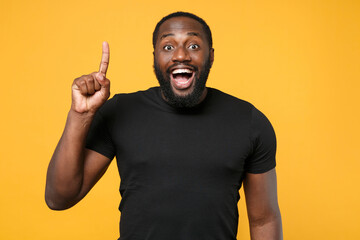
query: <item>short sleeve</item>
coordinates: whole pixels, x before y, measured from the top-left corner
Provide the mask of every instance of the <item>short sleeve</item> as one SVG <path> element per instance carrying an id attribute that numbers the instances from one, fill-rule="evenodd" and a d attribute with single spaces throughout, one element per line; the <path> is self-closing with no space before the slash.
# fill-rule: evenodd
<path id="1" fill-rule="evenodd" d="M 113 159 L 115 155 L 115 149 L 111 136 L 109 132 L 108 125 L 106 119 L 99 110 L 95 115 L 94 119 L 90 127 L 86 142 L 86 148 L 93 150 L 109 158 L 109 159 Z"/>
<path id="2" fill-rule="evenodd" d="M 274 130 L 270 122 L 263 113 L 262 113 L 257 109 L 253 106 L 251 117 L 251 134 L 252 148 L 252 152 L 246 160 L 245 167 L 245 171 L 249 173 L 263 173 L 268 171 L 272 169 L 276 166 L 276 161 L 275 157 L 276 153 L 276 138 Z"/>

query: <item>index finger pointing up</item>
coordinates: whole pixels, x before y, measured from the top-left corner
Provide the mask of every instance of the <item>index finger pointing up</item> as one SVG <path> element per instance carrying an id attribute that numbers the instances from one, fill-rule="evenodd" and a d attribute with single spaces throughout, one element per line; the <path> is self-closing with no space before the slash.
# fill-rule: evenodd
<path id="1" fill-rule="evenodd" d="M 101 60 L 99 72 L 105 75 L 107 71 L 109 63 L 109 56 L 110 54 L 109 49 L 109 45 L 105 40 L 102 44 L 102 58 Z"/>

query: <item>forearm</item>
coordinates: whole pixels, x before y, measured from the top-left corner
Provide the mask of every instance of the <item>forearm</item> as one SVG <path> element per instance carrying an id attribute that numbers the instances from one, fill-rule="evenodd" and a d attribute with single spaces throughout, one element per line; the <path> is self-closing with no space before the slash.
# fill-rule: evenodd
<path id="1" fill-rule="evenodd" d="M 79 114 L 72 110 L 70 110 L 67 119 L 66 125 L 62 136 L 55 150 L 49 165 L 47 176 L 45 197 L 46 201 L 50 208 L 55 209 L 62 209 L 70 207 L 80 192 L 82 187 L 84 170 L 84 149 L 86 138 L 91 122 L 93 118 L 93 114 Z"/>
<path id="2" fill-rule="evenodd" d="M 282 224 L 280 212 L 278 212 L 278 213 L 266 218 L 262 219 L 253 220 L 249 219 L 249 223 L 250 229 L 251 240 L 283 240 Z"/>

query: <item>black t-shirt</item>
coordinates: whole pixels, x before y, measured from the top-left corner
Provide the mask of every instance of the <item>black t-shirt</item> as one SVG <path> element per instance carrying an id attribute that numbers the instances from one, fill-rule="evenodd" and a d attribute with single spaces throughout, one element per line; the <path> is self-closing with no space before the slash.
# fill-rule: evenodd
<path id="1" fill-rule="evenodd" d="M 112 159 L 115 155 L 121 180 L 120 191 L 122 198 L 119 208 L 121 212 L 120 229 L 120 240 L 235 240 L 237 235 L 239 190 L 245 173 L 263 173 L 275 167 L 276 138 L 272 126 L 265 116 L 251 104 L 209 87 L 206 99 L 195 108 L 185 110 L 172 108 L 162 99 L 159 87 L 130 94 L 118 94 L 104 104 L 97 113 L 88 136 L 87 147 Z"/>

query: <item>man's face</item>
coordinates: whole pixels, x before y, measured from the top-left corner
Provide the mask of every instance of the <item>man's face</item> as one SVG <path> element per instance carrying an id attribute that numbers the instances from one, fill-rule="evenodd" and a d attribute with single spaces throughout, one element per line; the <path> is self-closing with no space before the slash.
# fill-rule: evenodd
<path id="1" fill-rule="evenodd" d="M 201 24 L 192 18 L 184 17 L 175 17 L 167 20 L 160 26 L 154 52 L 154 70 L 160 84 L 162 95 L 168 103 L 175 107 L 192 107 L 196 105 L 205 98 L 207 92 L 205 86 L 209 72 L 213 62 L 214 54 L 213 49 L 210 49 L 205 33 Z"/>

